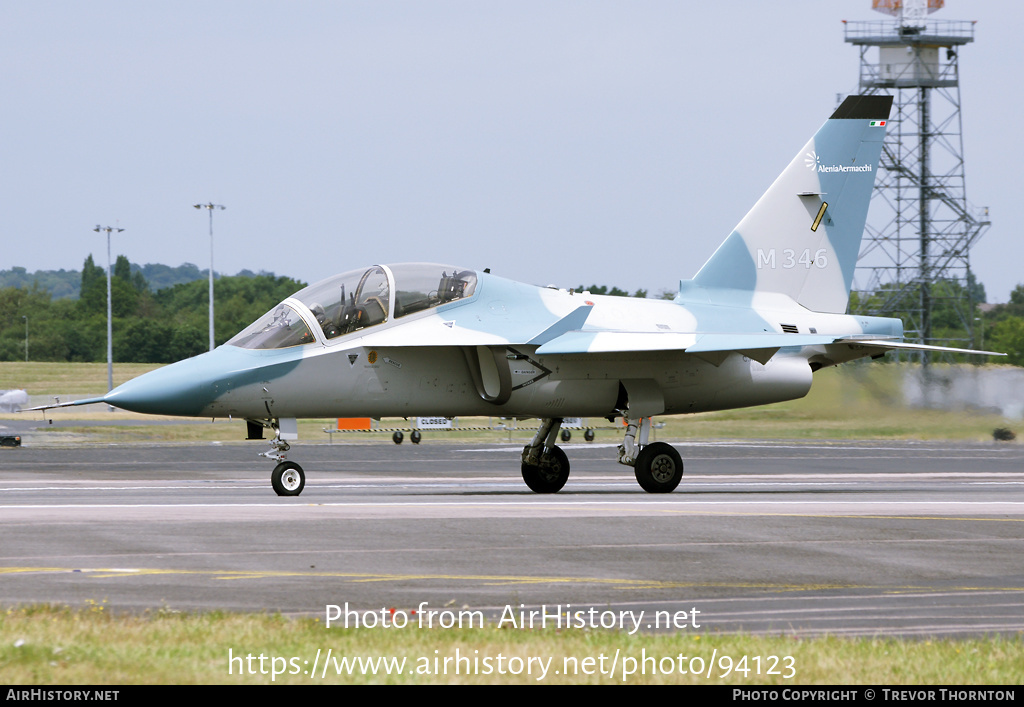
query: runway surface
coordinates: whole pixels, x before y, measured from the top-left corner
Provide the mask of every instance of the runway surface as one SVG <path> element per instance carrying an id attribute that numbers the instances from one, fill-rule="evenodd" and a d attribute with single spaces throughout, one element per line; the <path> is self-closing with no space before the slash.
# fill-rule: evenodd
<path id="1" fill-rule="evenodd" d="M 393 444 L 297 444 L 288 457 L 306 468 L 307 488 L 298 498 L 278 498 L 269 487 L 270 463 L 255 456 L 265 445 L 27 447 L 0 450 L 0 603 L 102 603 L 116 610 L 254 610 L 323 616 L 329 604 L 363 611 L 474 610 L 494 621 L 510 610 L 645 612 L 639 630 L 658 630 L 672 616 L 676 630 L 814 635 L 1022 635 L 1024 626 L 1024 448 L 1017 444 L 715 442 L 679 445 L 687 471 L 678 491 L 663 496 L 643 493 L 629 468 L 616 464 L 614 445 L 566 444 L 573 474 L 558 495 L 533 495 L 519 478 L 519 445 Z"/>

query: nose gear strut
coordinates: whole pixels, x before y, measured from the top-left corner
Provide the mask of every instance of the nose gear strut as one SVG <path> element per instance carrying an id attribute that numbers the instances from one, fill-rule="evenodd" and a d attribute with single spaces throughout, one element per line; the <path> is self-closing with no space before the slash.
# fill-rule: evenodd
<path id="1" fill-rule="evenodd" d="M 259 423 L 264 427 L 274 429 L 275 435 L 269 442 L 270 449 L 258 454 L 260 456 L 279 462 L 272 472 L 271 479 L 273 489 L 280 496 L 297 496 L 302 492 L 305 482 L 305 476 L 302 467 L 294 462 L 286 461 L 286 454 L 290 449 L 290 445 L 287 440 L 283 439 L 280 421 L 275 419 L 268 421 L 247 421 L 251 423 Z"/>

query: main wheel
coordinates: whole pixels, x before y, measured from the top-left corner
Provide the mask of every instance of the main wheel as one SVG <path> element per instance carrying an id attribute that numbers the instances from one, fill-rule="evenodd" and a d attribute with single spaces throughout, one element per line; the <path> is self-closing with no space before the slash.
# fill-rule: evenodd
<path id="1" fill-rule="evenodd" d="M 418 430 L 413 430 L 410 435 L 410 439 L 413 444 L 419 444 L 422 438 L 421 432 Z"/>
<path id="2" fill-rule="evenodd" d="M 529 488 L 536 493 L 554 493 L 562 489 L 568 479 L 570 468 L 568 459 L 564 451 L 555 445 L 550 453 L 542 458 L 539 465 L 522 464 L 522 477 Z"/>
<path id="3" fill-rule="evenodd" d="M 304 473 L 301 467 L 295 463 L 288 460 L 277 465 L 273 471 L 271 477 L 272 485 L 276 493 L 280 496 L 297 496 L 303 491 L 305 480 Z"/>
<path id="4" fill-rule="evenodd" d="M 655 442 L 644 447 L 637 456 L 634 468 L 637 481 L 644 490 L 650 493 L 667 493 L 673 491 L 681 481 L 683 474 L 683 463 L 680 455 L 675 448 L 665 442 Z"/>

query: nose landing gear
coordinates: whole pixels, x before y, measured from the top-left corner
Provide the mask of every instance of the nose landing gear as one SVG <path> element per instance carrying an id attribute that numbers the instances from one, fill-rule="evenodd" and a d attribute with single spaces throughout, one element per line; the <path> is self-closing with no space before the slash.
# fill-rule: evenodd
<path id="1" fill-rule="evenodd" d="M 297 496 L 302 492 L 305 482 L 305 475 L 301 466 L 294 462 L 286 460 L 286 453 L 291 448 L 286 438 L 296 439 L 297 435 L 296 420 L 283 420 L 258 421 L 258 423 L 275 430 L 275 437 L 270 440 L 270 449 L 258 455 L 279 462 L 271 474 L 271 483 L 274 490 L 279 496 Z M 282 422 L 287 429 L 282 433 Z M 249 424 L 255 424 L 250 419 Z"/>

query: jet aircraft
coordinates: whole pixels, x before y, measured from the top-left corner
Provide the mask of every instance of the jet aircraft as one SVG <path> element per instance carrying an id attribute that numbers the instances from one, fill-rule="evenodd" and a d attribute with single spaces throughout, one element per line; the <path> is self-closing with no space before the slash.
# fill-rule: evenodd
<path id="1" fill-rule="evenodd" d="M 266 457 L 278 462 L 271 475 L 273 489 L 281 496 L 300 495 L 306 482 L 303 469 L 285 456 L 297 434 L 298 417 L 504 416 L 540 419 L 539 429 L 521 454 L 521 472 L 526 485 L 536 493 L 557 493 L 567 481 L 571 463 L 556 442 L 563 417 L 624 418 L 625 430 L 617 461 L 633 468 L 640 487 L 651 493 L 673 492 L 683 476 L 682 456 L 670 444 L 649 441 L 651 417 L 746 407 L 796 399 L 808 394 L 816 370 L 864 357 L 879 358 L 889 349 L 939 349 L 904 341 L 901 320 L 845 314 L 891 103 L 891 95 L 848 96 L 791 162 L 694 277 L 680 282 L 674 301 L 598 296 L 585 291 L 538 287 L 450 264 L 411 263 L 380 265 L 345 272 L 296 292 L 216 350 L 149 372 L 99 397 L 64 404 L 79 405 L 100 402 L 140 413 L 247 419 L 250 440 L 262 438 L 265 428 L 274 431 Z"/>

